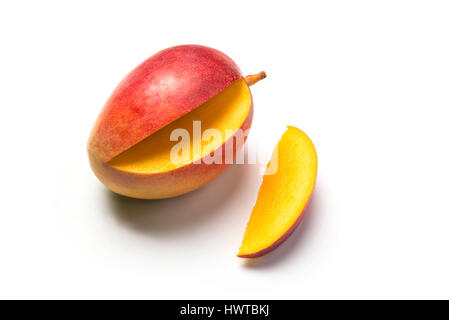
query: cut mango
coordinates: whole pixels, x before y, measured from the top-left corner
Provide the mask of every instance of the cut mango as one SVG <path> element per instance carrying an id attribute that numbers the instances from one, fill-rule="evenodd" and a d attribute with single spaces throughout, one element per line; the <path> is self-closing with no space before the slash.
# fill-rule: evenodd
<path id="1" fill-rule="evenodd" d="M 218 148 L 222 146 L 226 138 L 235 133 L 241 126 L 247 117 L 251 107 L 251 93 L 244 79 L 240 79 L 212 98 L 191 112 L 166 126 L 151 135 L 139 143 L 112 159 L 109 163 L 114 168 L 128 172 L 150 174 L 167 172 L 178 168 L 203 158 Z M 170 157 L 170 153 L 172 149 L 179 141 L 170 141 L 170 135 L 176 129 L 184 129 L 188 131 L 191 140 L 189 157 L 185 157 L 180 161 L 173 162 Z M 222 140 L 211 139 L 207 141 L 202 141 L 201 136 L 207 129 L 214 129 L 220 132 Z M 193 132 L 193 121 L 201 121 L 201 135 L 196 137 Z M 197 145 L 201 144 L 200 152 L 195 152 L 194 148 L 195 144 Z"/>
<path id="2" fill-rule="evenodd" d="M 261 256 L 269 252 L 275 248 L 287 238 L 299 223 L 304 213 L 305 208 L 311 196 L 315 183 L 317 172 L 317 157 L 315 148 L 312 142 L 305 133 L 294 127 L 288 127 L 279 142 L 268 166 L 277 163 L 277 171 L 273 174 L 266 174 L 261 185 L 256 203 L 251 214 L 238 255 L 240 257 L 249 258 Z"/>

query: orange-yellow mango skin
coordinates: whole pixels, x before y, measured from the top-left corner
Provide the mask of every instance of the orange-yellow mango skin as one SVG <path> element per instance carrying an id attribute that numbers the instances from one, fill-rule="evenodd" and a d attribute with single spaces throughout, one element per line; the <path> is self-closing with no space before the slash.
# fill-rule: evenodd
<path id="1" fill-rule="evenodd" d="M 89 159 L 92 169 L 99 180 L 103 182 L 109 189 L 119 194 L 135 198 L 146 199 L 157 199 L 173 197 L 192 191 L 204 185 L 212 180 L 222 173 L 228 165 L 224 163 L 225 151 L 224 144 L 220 147 L 223 160 L 222 164 L 195 164 L 191 163 L 187 165 L 171 171 L 161 173 L 149 174 L 134 173 L 117 169 L 107 163 L 102 161 L 95 153 L 89 150 Z M 251 106 L 248 115 L 240 128 L 242 130 L 248 130 L 251 126 L 253 115 L 253 105 L 251 100 Z M 234 139 L 238 142 L 234 145 L 233 156 L 234 160 L 236 155 L 243 145 L 242 143 L 238 144 L 239 139 Z M 235 135 L 229 138 L 233 140 Z"/>

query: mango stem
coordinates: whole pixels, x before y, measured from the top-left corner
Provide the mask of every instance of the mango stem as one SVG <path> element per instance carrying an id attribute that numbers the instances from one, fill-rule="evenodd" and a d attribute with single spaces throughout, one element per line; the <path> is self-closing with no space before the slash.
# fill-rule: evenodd
<path id="1" fill-rule="evenodd" d="M 259 81 L 267 77 L 267 76 L 265 72 L 266 71 L 262 71 L 258 73 L 253 75 L 248 75 L 244 77 L 245 81 L 249 87 L 253 85 Z"/>

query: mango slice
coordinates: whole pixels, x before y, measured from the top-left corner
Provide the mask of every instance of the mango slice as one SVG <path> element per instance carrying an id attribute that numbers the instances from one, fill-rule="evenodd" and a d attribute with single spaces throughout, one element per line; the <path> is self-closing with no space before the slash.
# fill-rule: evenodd
<path id="1" fill-rule="evenodd" d="M 257 200 L 248 223 L 240 249 L 237 257 L 250 258 L 259 257 L 269 252 L 278 246 L 290 235 L 301 220 L 304 214 L 304 210 L 311 196 L 315 184 L 317 173 L 317 156 L 315 148 L 312 142 L 305 133 L 294 127 L 288 127 L 279 142 L 268 166 L 269 167 L 277 162 L 277 171 L 273 174 L 265 175 L 259 191 Z"/>

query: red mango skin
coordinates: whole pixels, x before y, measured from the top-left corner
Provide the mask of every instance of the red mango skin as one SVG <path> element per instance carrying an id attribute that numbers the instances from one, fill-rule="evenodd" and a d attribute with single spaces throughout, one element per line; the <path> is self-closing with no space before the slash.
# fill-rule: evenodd
<path id="1" fill-rule="evenodd" d="M 198 164 L 191 163 L 180 168 L 167 172 L 152 174 L 142 174 L 123 171 L 117 169 L 102 161 L 92 153 L 88 153 L 91 166 L 95 174 L 108 188 L 116 193 L 134 198 L 145 199 L 159 199 L 172 197 L 184 194 L 194 190 L 208 183 L 222 173 L 229 166 L 225 162 L 225 142 L 222 146 L 215 150 L 221 149 L 222 159 L 222 164 L 207 164 L 202 161 Z M 245 120 L 240 129 L 244 131 L 249 130 L 252 124 L 253 112 L 253 103 Z M 233 159 L 235 160 L 238 151 L 243 147 L 243 143 L 239 143 L 239 138 L 233 145 Z M 229 138 L 233 140 L 235 135 Z M 245 136 L 244 142 L 248 136 Z"/>
<path id="2" fill-rule="evenodd" d="M 215 49 L 198 45 L 180 45 L 163 50 L 155 54 L 142 63 L 127 75 L 115 89 L 103 108 L 92 130 L 88 144 L 89 157 L 97 159 L 103 162 L 107 162 L 122 152 L 136 144 L 161 128 L 196 108 L 223 90 L 236 80 L 242 78 L 241 72 L 236 64 L 226 55 Z"/>

